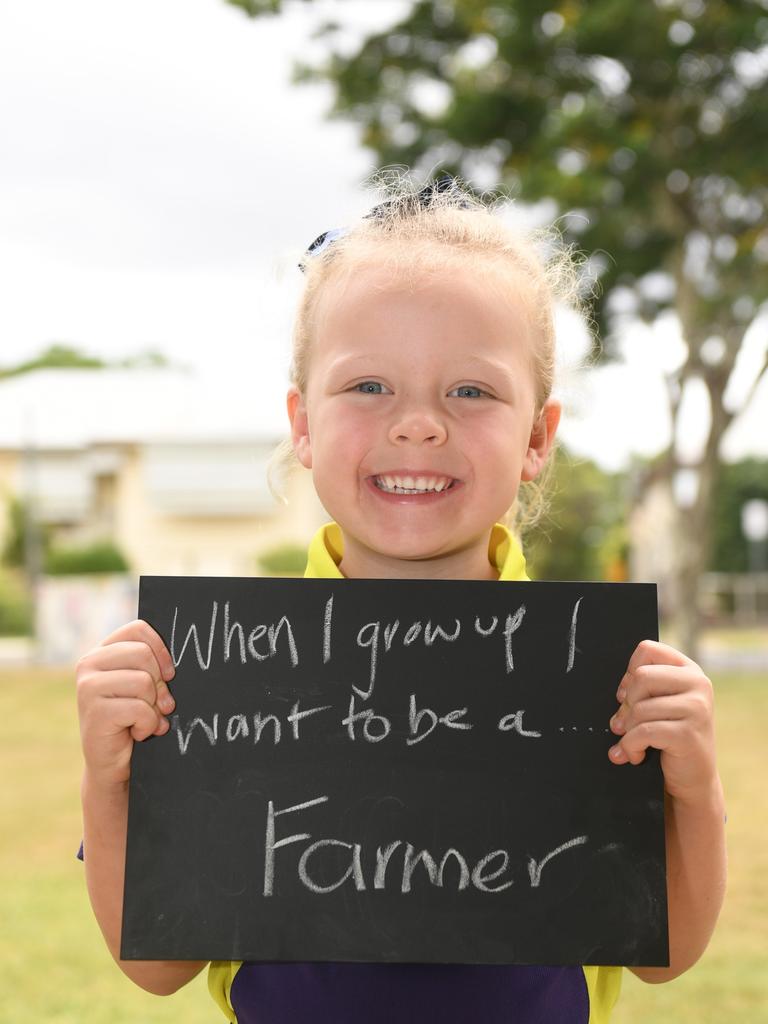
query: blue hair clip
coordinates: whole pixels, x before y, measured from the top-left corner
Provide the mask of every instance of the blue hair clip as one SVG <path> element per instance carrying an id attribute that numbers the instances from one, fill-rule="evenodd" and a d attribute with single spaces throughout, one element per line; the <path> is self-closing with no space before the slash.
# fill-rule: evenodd
<path id="1" fill-rule="evenodd" d="M 337 239 L 348 233 L 349 228 L 341 227 L 343 228 L 332 228 L 318 236 L 309 246 L 302 261 L 298 263 L 299 268 L 304 272 L 306 268 L 306 257 L 319 255 Z"/>

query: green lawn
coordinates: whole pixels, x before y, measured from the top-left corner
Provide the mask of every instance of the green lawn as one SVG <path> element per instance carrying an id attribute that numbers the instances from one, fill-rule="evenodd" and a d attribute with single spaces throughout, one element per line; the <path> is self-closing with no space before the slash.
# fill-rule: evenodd
<path id="1" fill-rule="evenodd" d="M 61 672 L 0 671 L 0 818 L 0 958 L 0 1021 L 45 1022 L 49 1024 L 199 1024 L 224 1020 L 207 994 L 204 974 L 174 997 L 162 999 L 138 991 L 113 965 L 90 912 L 79 862 L 74 857 L 80 834 L 78 791 L 80 764 L 73 685 Z M 720 763 L 728 798 L 730 850 L 730 881 L 728 898 L 716 936 L 700 964 L 680 980 L 664 986 L 645 986 L 627 973 L 614 1024 L 681 1024 L 768 1023 L 768 818 L 765 795 L 768 761 L 765 727 L 768 722 L 768 678 L 747 674 L 716 677 Z"/>

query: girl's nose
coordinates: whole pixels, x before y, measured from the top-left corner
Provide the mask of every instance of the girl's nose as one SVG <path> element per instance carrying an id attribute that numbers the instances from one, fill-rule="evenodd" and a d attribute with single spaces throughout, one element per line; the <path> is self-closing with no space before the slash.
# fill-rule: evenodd
<path id="1" fill-rule="evenodd" d="M 393 422 L 389 432 L 389 438 L 391 442 L 396 444 L 411 443 L 422 444 L 420 443 L 441 444 L 446 440 L 447 431 L 442 418 L 425 408 L 406 411 Z"/>

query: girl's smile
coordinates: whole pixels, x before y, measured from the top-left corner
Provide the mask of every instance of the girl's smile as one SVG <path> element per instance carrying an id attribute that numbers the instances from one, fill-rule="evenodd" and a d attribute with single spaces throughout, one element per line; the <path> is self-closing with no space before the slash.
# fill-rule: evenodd
<path id="1" fill-rule="evenodd" d="M 367 478 L 381 494 L 390 498 L 395 496 L 412 500 L 417 499 L 429 499 L 441 496 L 446 497 L 450 490 L 461 483 L 454 478 L 443 474 L 435 475 L 430 470 L 398 470 L 372 476 Z"/>
<path id="2" fill-rule="evenodd" d="M 514 502 L 521 479 L 535 477 L 551 444 L 559 416 L 559 406 L 551 400 L 538 412 L 529 337 L 531 329 L 525 309 L 516 308 L 500 287 L 487 287 L 492 268 L 482 283 L 442 269 L 410 285 L 378 268 L 363 268 L 343 284 L 331 282 L 318 303 L 305 395 L 292 388 L 288 400 L 295 452 L 304 466 L 312 469 L 316 490 L 326 510 L 340 525 L 345 541 L 341 569 L 347 576 L 487 578 L 493 575 L 488 559 L 489 531 Z"/>

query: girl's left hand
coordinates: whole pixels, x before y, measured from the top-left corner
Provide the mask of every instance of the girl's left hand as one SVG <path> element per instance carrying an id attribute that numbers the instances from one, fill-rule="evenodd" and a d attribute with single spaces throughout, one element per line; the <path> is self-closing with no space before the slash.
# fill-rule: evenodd
<path id="1" fill-rule="evenodd" d="M 666 791 L 673 797 L 690 801 L 709 792 L 716 775 L 712 684 L 699 666 L 674 648 L 656 641 L 644 640 L 635 649 L 617 691 L 617 699 L 622 705 L 610 721 L 611 730 L 623 738 L 608 751 L 611 761 L 616 764 L 641 764 L 648 747 L 660 749 Z"/>

